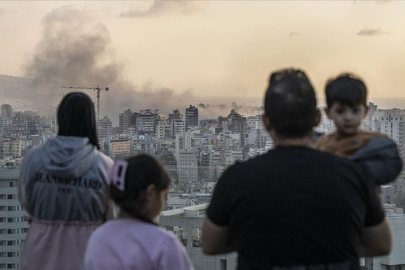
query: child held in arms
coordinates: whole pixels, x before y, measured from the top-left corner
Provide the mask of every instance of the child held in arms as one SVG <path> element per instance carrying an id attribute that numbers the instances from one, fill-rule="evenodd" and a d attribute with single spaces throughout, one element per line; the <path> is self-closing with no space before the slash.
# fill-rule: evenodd
<path id="1" fill-rule="evenodd" d="M 325 91 L 327 107 L 325 111 L 327 115 L 334 123 L 336 127 L 336 131 L 328 135 L 322 136 L 316 143 L 316 148 L 320 150 L 327 151 L 343 157 L 347 157 L 354 161 L 362 164 L 365 168 L 368 178 L 376 185 L 382 185 L 394 181 L 402 169 L 402 163 L 396 143 L 385 135 L 375 132 L 369 132 L 360 130 L 360 126 L 368 111 L 368 107 L 366 102 L 367 96 L 367 89 L 365 83 L 358 77 L 352 74 L 342 74 L 336 78 L 328 80 Z"/>

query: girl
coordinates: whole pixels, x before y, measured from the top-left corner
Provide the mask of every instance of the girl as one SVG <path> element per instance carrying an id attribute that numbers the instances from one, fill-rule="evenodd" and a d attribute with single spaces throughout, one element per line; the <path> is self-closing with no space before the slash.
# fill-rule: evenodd
<path id="1" fill-rule="evenodd" d="M 84 254 L 88 239 L 93 231 L 104 222 L 107 209 L 108 170 L 112 167 L 113 161 L 99 151 L 95 114 L 93 104 L 90 98 L 82 93 L 70 93 L 64 97 L 58 109 L 57 116 L 59 128 L 57 137 L 49 140 L 42 147 L 32 150 L 25 158 L 21 170 L 18 193 L 21 204 L 29 215 L 30 225 L 24 244 L 21 257 L 20 270 L 32 269 L 51 270 L 79 270 L 83 269 Z"/>
<path id="2" fill-rule="evenodd" d="M 128 270 L 189 270 L 193 269 L 185 250 L 180 241 L 171 233 L 161 228 L 153 221 L 163 209 L 171 181 L 169 175 L 156 159 L 147 155 L 140 155 L 124 160 L 117 161 L 111 171 L 111 197 L 120 209 L 117 219 L 108 222 L 93 233 L 87 247 L 85 257 L 85 270 L 109 270 L 113 269 Z"/>

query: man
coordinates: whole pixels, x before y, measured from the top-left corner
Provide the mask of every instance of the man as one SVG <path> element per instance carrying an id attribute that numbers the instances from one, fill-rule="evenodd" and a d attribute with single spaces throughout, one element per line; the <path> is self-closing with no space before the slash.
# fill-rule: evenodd
<path id="1" fill-rule="evenodd" d="M 313 149 L 313 127 L 319 124 L 321 117 L 320 112 L 316 108 L 315 92 L 305 73 L 299 70 L 288 69 L 276 72 L 271 75 L 265 98 L 265 113 L 262 118 L 265 126 L 274 141 L 275 149 L 248 161 L 236 164 L 227 169 L 218 182 L 204 222 L 203 233 L 203 251 L 207 254 L 220 254 L 238 251 L 238 269 L 359 269 L 359 257 L 389 254 L 391 247 L 391 234 L 388 221 L 383 212 L 379 198 L 373 186 L 366 180 L 360 167 L 346 159 Z"/>

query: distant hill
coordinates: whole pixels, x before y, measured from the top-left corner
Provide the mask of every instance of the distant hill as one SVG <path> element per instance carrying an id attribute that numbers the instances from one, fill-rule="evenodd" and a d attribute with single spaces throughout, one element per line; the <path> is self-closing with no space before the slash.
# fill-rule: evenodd
<path id="1" fill-rule="evenodd" d="M 26 94 L 33 90 L 32 86 L 34 85 L 34 81 L 35 80 L 22 77 L 17 77 L 8 75 L 4 75 L 0 74 L 0 97 L 5 98 L 14 98 L 25 99 L 27 98 Z"/>
<path id="2" fill-rule="evenodd" d="M 62 98 L 62 93 L 56 93 L 51 91 L 51 89 L 59 88 L 59 84 L 31 79 L 29 78 L 6 75 L 0 74 L 0 104 L 7 103 L 11 104 L 15 110 L 33 110 L 41 112 L 47 112 L 54 109 L 54 108 Z"/>

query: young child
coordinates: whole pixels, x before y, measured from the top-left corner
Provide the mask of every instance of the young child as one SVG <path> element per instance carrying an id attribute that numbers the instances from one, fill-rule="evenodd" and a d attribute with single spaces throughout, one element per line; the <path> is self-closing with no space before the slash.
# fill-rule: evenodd
<path id="1" fill-rule="evenodd" d="M 194 269 L 181 242 L 173 234 L 158 226 L 154 220 L 164 207 L 171 180 L 168 173 L 156 159 L 147 155 L 140 155 L 126 159 L 117 161 L 110 173 L 111 183 L 110 187 L 111 197 L 120 210 L 116 219 L 109 221 L 94 232 L 91 236 L 85 254 L 85 270 L 109 270 L 113 269 L 128 270 L 158 269 L 163 270 L 190 270 Z"/>
<path id="2" fill-rule="evenodd" d="M 316 148 L 333 153 L 340 156 L 349 158 L 364 165 L 366 173 L 371 181 L 378 185 L 386 184 L 396 179 L 402 168 L 402 162 L 395 142 L 386 136 L 380 133 L 358 130 L 368 111 L 368 107 L 366 103 L 367 95 L 367 91 L 365 83 L 359 78 L 351 74 L 343 74 L 335 78 L 328 81 L 325 89 L 327 108 L 325 111 L 328 117 L 333 120 L 337 130 L 331 134 L 323 136 L 316 142 Z"/>

